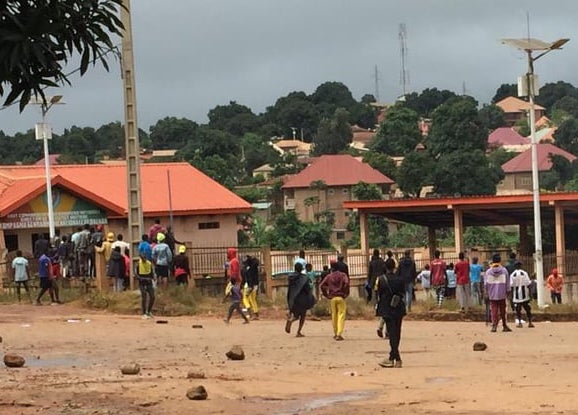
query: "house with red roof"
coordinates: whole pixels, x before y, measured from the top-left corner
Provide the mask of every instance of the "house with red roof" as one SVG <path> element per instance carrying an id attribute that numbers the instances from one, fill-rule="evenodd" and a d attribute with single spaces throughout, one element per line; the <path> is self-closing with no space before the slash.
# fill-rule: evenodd
<path id="1" fill-rule="evenodd" d="M 250 204 L 186 162 L 174 163 L 141 163 L 140 174 L 144 234 L 158 217 L 163 226 L 169 226 L 171 216 L 173 231 L 177 239 L 193 246 L 237 246 L 237 214 L 253 212 Z M 71 234 L 78 226 L 103 224 L 107 230 L 128 235 L 126 164 L 94 165 L 55 165 L 51 167 L 51 179 L 55 226 L 57 234 Z M 0 249 L 32 251 L 33 244 L 39 234 L 48 234 L 48 207 L 46 199 L 46 179 L 44 166 L 0 166 Z"/>
<path id="2" fill-rule="evenodd" d="M 529 138 L 521 136 L 513 127 L 499 127 L 493 131 L 488 137 L 488 148 L 502 148 L 507 151 L 518 152 L 523 152 L 531 147 L 531 141 Z"/>
<path id="3" fill-rule="evenodd" d="M 385 196 L 389 195 L 393 182 L 390 178 L 358 159 L 350 155 L 323 155 L 313 160 L 311 164 L 300 172 L 288 178 L 282 187 L 284 194 L 284 210 L 295 210 L 301 221 L 316 221 L 318 215 L 324 212 L 333 212 L 335 219 L 335 240 L 345 239 L 345 229 L 348 222 L 350 211 L 342 208 L 343 202 L 354 200 L 352 188 L 360 182 L 377 185 Z"/>
<path id="4" fill-rule="evenodd" d="M 495 104 L 504 111 L 504 118 L 507 126 L 514 126 L 518 121 L 527 119 L 530 110 L 530 106 L 529 102 L 523 100 L 515 97 L 510 96 L 503 99 Z M 535 119 L 540 120 L 545 114 L 545 108 L 535 103 L 534 107 Z"/>
<path id="5" fill-rule="evenodd" d="M 532 191 L 532 160 L 531 149 L 528 149 L 501 166 L 505 174 L 504 180 L 497 186 L 497 194 L 526 193 Z M 550 171 L 553 164 L 551 158 L 552 155 L 559 155 L 566 158 L 568 161 L 572 162 L 578 157 L 550 143 L 541 143 L 537 145 L 537 156 L 538 172 L 541 173 Z"/>

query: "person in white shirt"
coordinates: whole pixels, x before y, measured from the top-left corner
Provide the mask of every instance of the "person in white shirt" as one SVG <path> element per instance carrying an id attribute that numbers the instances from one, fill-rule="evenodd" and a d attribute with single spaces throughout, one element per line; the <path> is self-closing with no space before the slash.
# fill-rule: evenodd
<path id="1" fill-rule="evenodd" d="M 121 253 L 124 253 L 126 249 L 129 249 L 130 251 L 130 244 L 127 242 L 123 240 L 123 235 L 119 233 L 116 238 L 118 239 L 112 244 L 112 247 L 113 251 L 115 247 L 119 246 L 120 248 Z"/>
<path id="2" fill-rule="evenodd" d="M 429 299 L 431 295 L 431 273 L 429 264 L 425 264 L 424 268 L 417 276 L 417 280 L 421 282 L 422 289 L 424 290 L 426 297 L 426 299 Z"/>
<path id="3" fill-rule="evenodd" d="M 512 298 L 517 318 L 517 322 L 516 327 L 523 327 L 521 311 L 523 307 L 527 316 L 529 328 L 533 328 L 532 316 L 530 303 L 531 299 L 531 293 L 530 291 L 531 281 L 526 271 L 522 270 L 522 264 L 518 260 L 515 264 L 515 269 L 510 276 L 510 283 L 512 294 Z"/>
<path id="4" fill-rule="evenodd" d="M 21 250 L 16 250 L 16 256 L 12 262 L 12 267 L 14 271 L 14 278 L 16 285 L 16 289 L 18 300 L 21 303 L 21 286 L 23 286 L 28 296 L 30 302 L 33 303 L 31 296 L 30 290 L 28 285 L 29 275 L 29 271 L 28 269 L 29 263 L 27 259 L 23 257 Z"/>

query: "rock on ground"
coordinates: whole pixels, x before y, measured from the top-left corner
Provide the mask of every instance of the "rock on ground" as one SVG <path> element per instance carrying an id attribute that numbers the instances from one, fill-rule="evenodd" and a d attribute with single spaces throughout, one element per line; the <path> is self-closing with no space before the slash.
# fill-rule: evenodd
<path id="1" fill-rule="evenodd" d="M 137 363 L 130 363 L 132 364 L 122 365 L 120 369 L 122 374 L 127 375 L 134 375 L 139 374 L 141 369 L 139 364 Z"/>
<path id="2" fill-rule="evenodd" d="M 483 342 L 475 342 L 473 346 L 473 350 L 476 351 L 484 351 L 487 349 L 487 345 Z"/>
<path id="3" fill-rule="evenodd" d="M 206 400 L 208 396 L 207 392 L 204 386 L 200 385 L 199 386 L 189 389 L 186 394 L 187 398 L 191 400 Z"/>
<path id="4" fill-rule="evenodd" d="M 237 345 L 235 345 L 226 353 L 226 357 L 230 359 L 231 360 L 244 360 L 245 358 L 245 354 L 241 346 Z"/>
<path id="5" fill-rule="evenodd" d="M 18 368 L 24 366 L 25 362 L 25 360 L 22 356 L 14 354 L 9 353 L 4 356 L 4 363 L 7 367 L 14 368 Z"/>

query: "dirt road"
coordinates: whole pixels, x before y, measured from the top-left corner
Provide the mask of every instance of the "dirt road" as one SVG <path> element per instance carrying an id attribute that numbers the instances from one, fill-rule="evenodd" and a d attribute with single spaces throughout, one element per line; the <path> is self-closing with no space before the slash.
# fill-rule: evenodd
<path id="1" fill-rule="evenodd" d="M 347 321 L 344 342 L 334 342 L 329 321 L 306 322 L 304 339 L 285 334 L 281 320 L 260 320 L 244 326 L 239 319 L 226 326 L 220 318 L 162 318 L 167 324 L 143 320 L 136 316 L 120 316 L 82 311 L 70 306 L 0 306 L 0 346 L 3 352 L 14 352 L 26 357 L 26 367 L 19 369 L 0 368 L 0 414 L 124 414 L 219 414 L 284 415 L 301 413 L 342 415 L 390 413 L 401 414 L 501 413 L 508 414 L 541 414 L 578 413 L 577 375 L 578 363 L 578 323 L 539 323 L 535 329 L 514 329 L 513 333 L 490 333 L 483 323 L 404 321 L 401 352 L 404 364 L 403 369 L 383 369 L 376 364 L 387 355 L 388 344 L 375 335 L 375 323 L 371 321 Z M 206 401 L 190 401 L 185 395 L 189 387 L 205 385 L 209 396 Z M 224 354 L 236 343 L 247 353 L 245 361 L 229 361 Z M 135 376 L 121 375 L 119 366 L 135 361 L 142 366 L 141 374 Z M 485 341 L 489 348 L 483 352 L 473 352 L 474 341 Z M 206 379 L 186 379 L 189 371 L 204 372 Z"/>

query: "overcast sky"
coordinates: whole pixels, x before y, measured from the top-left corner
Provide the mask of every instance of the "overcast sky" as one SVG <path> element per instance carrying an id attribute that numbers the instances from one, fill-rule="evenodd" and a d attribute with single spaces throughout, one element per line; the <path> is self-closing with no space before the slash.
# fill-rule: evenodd
<path id="1" fill-rule="evenodd" d="M 530 17 L 530 35 L 547 42 L 562 38 L 572 39 L 562 50 L 554 52 L 536 62 L 535 69 L 542 83 L 564 80 L 578 87 L 578 0 L 570 0 L 398 0 L 131 0 L 139 127 L 146 131 L 159 120 L 167 116 L 184 117 L 204 124 L 211 108 L 233 101 L 249 106 L 256 114 L 262 112 L 278 98 L 292 91 L 313 92 L 317 86 L 326 81 L 339 81 L 347 85 L 357 100 L 367 93 L 375 94 L 374 67 L 378 68 L 380 101 L 391 102 L 402 93 L 399 29 L 402 22 L 406 27 L 408 93 L 434 87 L 460 92 L 464 89 L 481 103 L 488 103 L 500 84 L 513 82 L 526 71 L 527 61 L 524 54 L 501 44 L 500 38 L 523 38 L 527 36 L 527 12 Z M 111 58 L 111 71 L 107 72 L 98 67 L 82 78 L 72 77 L 73 85 L 48 92 L 63 95 L 66 104 L 51 109 L 48 118 L 57 133 L 73 125 L 98 127 L 105 123 L 124 120 L 123 89 L 118 62 Z M 40 117 L 38 108 L 31 107 L 20 114 L 16 106 L 0 112 L 0 129 L 9 134 L 31 128 Z"/>

